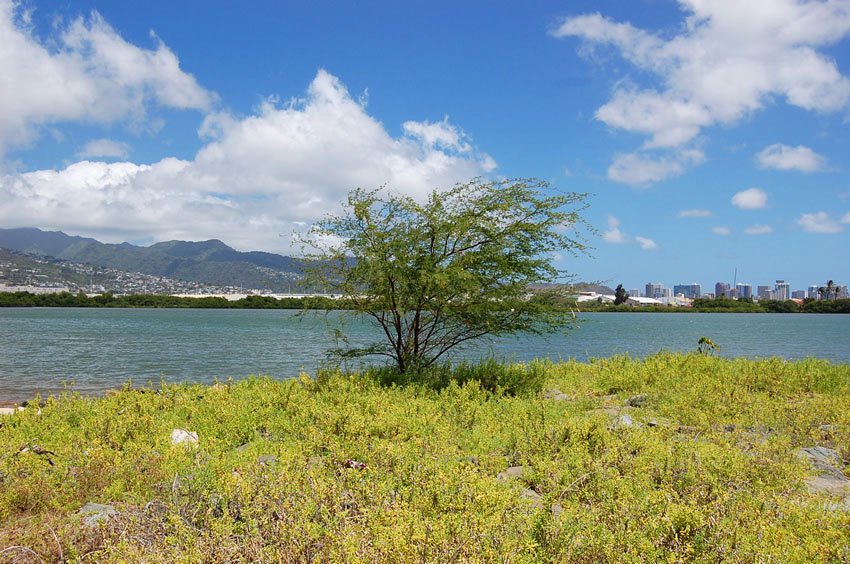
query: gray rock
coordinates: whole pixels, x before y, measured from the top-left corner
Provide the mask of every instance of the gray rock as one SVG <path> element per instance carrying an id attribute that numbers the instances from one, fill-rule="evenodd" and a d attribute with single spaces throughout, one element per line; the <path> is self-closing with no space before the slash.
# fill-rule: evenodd
<path id="1" fill-rule="evenodd" d="M 174 429 L 171 434 L 171 443 L 175 445 L 183 444 L 189 446 L 197 446 L 198 441 L 198 437 L 197 433 L 181 429 Z"/>
<path id="2" fill-rule="evenodd" d="M 542 396 L 546 399 L 557 401 L 568 401 L 572 398 L 559 390 L 552 388 L 554 389 L 547 389 Z"/>
<path id="3" fill-rule="evenodd" d="M 615 422 L 615 427 L 631 427 L 635 426 L 633 419 L 629 414 L 624 414 L 619 416 Z"/>
<path id="4" fill-rule="evenodd" d="M 258 458 L 258 463 L 262 465 L 270 465 L 275 463 L 279 460 L 276 456 L 272 455 L 263 455 Z"/>
<path id="5" fill-rule="evenodd" d="M 504 471 L 499 473 L 496 478 L 500 480 L 504 481 L 516 478 L 521 478 L 524 473 L 524 468 L 521 466 L 513 466 L 508 468 Z"/>
<path id="6" fill-rule="evenodd" d="M 850 480 L 842 473 L 843 461 L 836 451 L 825 447 L 817 446 L 799 449 L 795 452 L 796 456 L 810 462 L 813 468 L 817 471 L 818 475 L 807 478 L 805 484 L 811 493 L 825 494 L 834 499 L 825 504 L 826 509 L 831 510 L 850 511 Z"/>
<path id="7" fill-rule="evenodd" d="M 563 508 L 560 504 L 556 503 L 554 504 L 553 504 L 551 509 L 553 518 L 557 519 L 563 512 Z"/>
<path id="8" fill-rule="evenodd" d="M 843 477 L 843 473 L 840 468 L 843 466 L 843 461 L 840 456 L 835 450 L 820 446 L 801 448 L 795 452 L 796 456 L 809 461 L 815 469 L 822 474 L 826 474 Z"/>
<path id="9" fill-rule="evenodd" d="M 520 494 L 520 498 L 529 501 L 532 507 L 539 509 L 543 507 L 542 496 L 538 493 L 532 489 L 524 488 Z"/>
<path id="10" fill-rule="evenodd" d="M 636 407 L 643 407 L 647 400 L 647 394 L 638 394 L 627 399 L 625 403 L 627 406 Z"/>
<path id="11" fill-rule="evenodd" d="M 86 503 L 78 512 L 79 515 L 84 516 L 83 523 L 88 527 L 96 527 L 102 522 L 104 522 L 113 517 L 118 515 L 119 513 L 112 505 L 93 503 Z"/>

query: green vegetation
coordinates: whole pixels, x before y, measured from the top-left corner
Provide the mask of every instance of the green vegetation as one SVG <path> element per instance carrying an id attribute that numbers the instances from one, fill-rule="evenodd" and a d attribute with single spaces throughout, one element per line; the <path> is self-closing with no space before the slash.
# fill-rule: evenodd
<path id="1" fill-rule="evenodd" d="M 0 558 L 9 561 L 266 561 L 439 562 L 462 561 L 563 562 L 712 561 L 840 562 L 850 560 L 850 513 L 830 508 L 827 498 L 807 492 L 804 479 L 816 471 L 793 451 L 815 445 L 836 449 L 846 462 L 850 454 L 850 366 L 819 361 L 733 360 L 695 353 L 655 355 L 642 361 L 619 357 L 585 363 L 457 366 L 427 385 L 380 385 L 391 374 L 381 369 L 357 375 L 330 371 L 289 381 L 256 378 L 210 386 L 169 384 L 159 389 L 125 389 L 98 399 L 67 393 L 0 420 Z M 117 513 L 90 527 L 77 511 L 89 501 L 110 504 Z M 197 432 L 196 446 L 171 444 L 174 428 Z"/>
<path id="2" fill-rule="evenodd" d="M 211 308 L 234 309 L 345 309 L 346 301 L 322 297 L 284 298 L 280 299 L 269 296 L 251 295 L 233 302 L 221 297 L 181 297 L 164 295 L 140 294 L 117 296 L 106 294 L 89 297 L 84 294 L 72 294 L 67 292 L 47 294 L 33 294 L 26 292 L 4 293 L 0 292 L 0 307 L 106 307 L 129 308 Z"/>
<path id="3" fill-rule="evenodd" d="M 660 306 L 639 306 L 602 304 L 591 302 L 581 302 L 580 307 L 581 311 L 596 312 L 649 312 L 672 313 L 822 313 L 850 313 L 850 299 L 816 300 L 805 299 L 801 305 L 791 300 L 786 301 L 764 300 L 757 302 L 750 300 L 736 300 L 725 298 L 707 299 L 702 298 L 693 300 L 692 307 Z"/>
<path id="4" fill-rule="evenodd" d="M 557 252 L 575 255 L 584 252 L 584 244 L 576 238 L 576 228 L 583 223 L 576 206 L 583 209 L 585 195 L 572 193 L 546 194 L 551 191 L 545 182 L 531 179 L 492 181 L 476 179 L 444 191 L 434 190 L 423 204 L 407 196 L 379 190 L 355 190 L 349 194 L 347 209 L 340 215 L 327 217 L 315 224 L 305 242 L 314 250 L 307 280 L 310 285 L 346 297 L 353 311 L 364 315 L 381 330 L 382 339 L 366 347 L 339 350 L 340 357 L 375 355 L 389 357 L 400 373 L 430 367 L 456 346 L 487 336 L 501 336 L 519 332 L 540 334 L 568 328 L 574 320 L 568 309 L 555 306 L 554 291 L 539 291 L 529 297 L 531 286 L 556 282 L 565 274 L 551 265 L 551 255 Z"/>

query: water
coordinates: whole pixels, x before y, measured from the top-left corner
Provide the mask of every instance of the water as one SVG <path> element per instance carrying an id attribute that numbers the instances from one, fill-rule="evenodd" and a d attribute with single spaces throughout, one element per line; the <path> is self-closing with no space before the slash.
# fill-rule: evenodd
<path id="1" fill-rule="evenodd" d="M 19 401 L 62 389 L 68 383 L 84 394 L 96 394 L 132 381 L 136 385 L 186 381 L 209 382 L 261 373 L 285 379 L 305 371 L 311 374 L 325 358 L 324 352 L 335 345 L 329 328 L 345 318 L 345 329 L 355 343 L 365 344 L 378 333 L 363 320 L 336 312 L 301 315 L 297 312 L 277 310 L 95 309 L 39 308 L 0 308 L 0 402 Z M 778 356 L 795 359 L 813 356 L 850 364 L 850 316 L 802 314 L 716 314 L 588 313 L 578 329 L 554 336 L 521 336 L 489 341 L 464 351 L 461 356 L 472 359 L 491 354 L 504 359 L 529 360 L 538 357 L 583 360 L 626 353 L 639 358 L 661 350 L 693 351 L 699 338 L 705 334 L 722 347 L 723 357 L 755 357 Z"/>

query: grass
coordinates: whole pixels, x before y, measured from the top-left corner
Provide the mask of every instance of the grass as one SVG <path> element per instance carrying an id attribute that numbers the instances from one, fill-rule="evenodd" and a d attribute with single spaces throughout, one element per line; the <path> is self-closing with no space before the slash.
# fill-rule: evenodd
<path id="1" fill-rule="evenodd" d="M 127 389 L 99 399 L 66 394 L 0 421 L 0 561 L 399 561 L 621 562 L 626 561 L 850 561 L 850 512 L 827 510 L 824 498 L 808 493 L 803 481 L 813 470 L 792 454 L 796 448 L 819 445 L 836 449 L 847 462 L 850 452 L 850 366 L 817 361 L 728 360 L 705 355 L 660 354 L 641 360 L 619 357 L 589 362 L 461 365 L 430 375 L 427 385 L 395 382 L 387 371 L 347 374 L 325 371 L 317 377 L 282 382 L 260 377 L 210 386 L 170 385 L 157 389 Z M 85 526 L 77 512 L 87 502 L 111 503 L 119 513 L 96 527 Z M 196 448 L 170 444 L 174 428 L 193 430 L 200 438 Z M 616 426 L 611 419 L 624 412 L 647 426 Z M 510 466 L 523 466 L 521 477 L 502 481 L 496 476 Z M 624 407 L 627 398 L 645 393 L 643 407 Z M 569 396 L 569 400 L 546 399 L 553 388 Z"/>

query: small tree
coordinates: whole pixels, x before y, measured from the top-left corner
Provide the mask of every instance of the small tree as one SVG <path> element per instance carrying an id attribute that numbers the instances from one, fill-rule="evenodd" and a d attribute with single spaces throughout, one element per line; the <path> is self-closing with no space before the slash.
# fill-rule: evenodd
<path id="1" fill-rule="evenodd" d="M 370 346 L 336 351 L 344 356 L 387 355 L 402 373 L 432 365 L 452 349 L 479 338 L 520 332 L 543 333 L 569 327 L 575 319 L 570 310 L 557 306 L 556 290 L 532 290 L 533 286 L 563 280 L 566 274 L 551 265 L 552 254 L 565 252 L 575 256 L 586 250 L 575 230 L 583 221 L 579 213 L 585 208 L 585 195 L 573 193 L 546 194 L 547 183 L 537 180 L 488 181 L 476 179 L 444 191 L 434 190 L 422 204 L 409 197 L 376 190 L 357 189 L 349 194 L 347 207 L 341 215 L 330 215 L 315 225 L 305 241 L 315 250 L 307 256 L 312 266 L 308 271 L 313 284 L 344 297 L 355 311 L 367 315 L 380 330 L 384 338 Z"/>
<path id="2" fill-rule="evenodd" d="M 630 296 L 624 289 L 622 284 L 619 284 L 615 290 L 615 294 L 614 305 L 618 305 L 622 304 L 626 302 Z"/>

